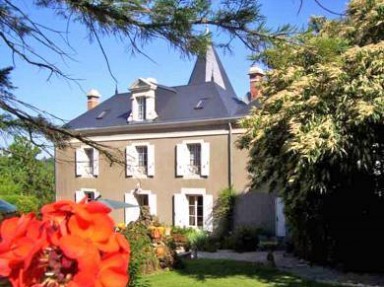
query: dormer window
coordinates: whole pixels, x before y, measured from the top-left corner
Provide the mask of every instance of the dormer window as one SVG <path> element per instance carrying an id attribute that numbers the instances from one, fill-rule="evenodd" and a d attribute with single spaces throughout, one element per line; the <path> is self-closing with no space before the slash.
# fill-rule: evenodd
<path id="1" fill-rule="evenodd" d="M 147 107 L 146 104 L 146 98 L 144 97 L 139 97 L 137 98 L 138 112 L 138 120 L 145 120 L 147 119 L 146 114 Z"/>
<path id="2" fill-rule="evenodd" d="M 133 83 L 130 88 L 131 94 L 131 112 L 127 120 L 128 123 L 133 122 L 151 121 L 158 117 L 155 108 L 155 91 L 157 88 L 156 80 L 152 79 L 144 79 L 140 78 Z"/>

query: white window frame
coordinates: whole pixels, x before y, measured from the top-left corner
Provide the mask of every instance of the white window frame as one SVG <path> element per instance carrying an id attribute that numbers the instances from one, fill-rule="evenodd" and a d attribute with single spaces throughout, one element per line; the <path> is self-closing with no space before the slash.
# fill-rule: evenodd
<path id="1" fill-rule="evenodd" d="M 100 193 L 96 190 L 98 189 L 92 188 L 81 188 L 80 190 L 76 191 L 75 192 L 75 202 L 80 202 L 86 195 L 84 194 L 88 192 L 90 193 L 94 193 L 94 198 L 97 199 L 100 195 Z"/>
<path id="2" fill-rule="evenodd" d="M 200 188 L 182 188 L 180 193 L 174 194 L 174 225 L 182 227 L 190 227 L 197 228 L 194 226 L 189 226 L 189 207 L 188 196 L 192 195 L 198 195 L 203 196 L 203 229 L 209 231 L 213 231 L 213 195 L 207 194 L 206 189 Z"/>
<path id="3" fill-rule="evenodd" d="M 78 148 L 77 148 L 75 152 L 75 162 L 76 176 L 79 177 L 91 178 L 98 177 L 99 175 L 99 151 L 96 149 L 92 147 L 88 146 L 82 146 Z M 91 161 L 87 155 L 87 150 L 91 150 L 92 152 L 92 158 Z M 87 170 L 87 168 L 90 164 L 92 166 L 92 170 Z"/>
<path id="4" fill-rule="evenodd" d="M 204 226 L 204 196 L 195 194 L 193 195 L 186 195 L 186 196 L 188 200 L 188 210 L 189 226 L 195 228 L 203 228 Z M 199 198 L 201 198 L 202 202 L 202 211 L 201 209 L 202 214 L 199 214 Z M 195 223 L 196 224 L 191 224 L 191 218 L 192 216 Z M 201 225 L 197 224 L 199 223 L 199 217 L 203 217 L 201 219 Z M 190 209 L 192 206 L 194 210 L 193 214 L 191 214 L 191 210 Z M 193 197 L 193 203 L 191 206 L 191 202 L 190 202 Z"/>
<path id="5" fill-rule="evenodd" d="M 181 143 L 176 145 L 176 176 L 181 177 L 188 179 L 195 179 L 206 178 L 209 176 L 210 162 L 210 143 L 203 140 L 186 140 Z M 195 173 L 190 171 L 190 151 L 187 145 L 193 145 L 198 143 L 200 146 L 200 173 Z"/>
<path id="6" fill-rule="evenodd" d="M 127 146 L 126 147 L 126 177 L 146 178 L 155 177 L 155 149 L 154 145 L 147 142 L 136 142 L 138 143 L 133 143 Z M 147 147 L 147 166 L 144 174 L 139 166 L 139 161 L 137 149 L 139 147 Z"/>

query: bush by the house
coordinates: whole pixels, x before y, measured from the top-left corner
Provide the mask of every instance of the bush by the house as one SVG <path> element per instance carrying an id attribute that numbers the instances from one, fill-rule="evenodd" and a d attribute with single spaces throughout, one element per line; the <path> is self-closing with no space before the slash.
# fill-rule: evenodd
<path id="1" fill-rule="evenodd" d="M 222 242 L 222 240 L 232 232 L 233 226 L 233 215 L 236 197 L 237 196 L 235 191 L 232 187 L 228 187 L 220 192 L 218 198 L 215 203 L 213 210 L 213 219 L 214 227 L 215 233 L 214 231 L 214 236 L 218 241 Z"/>
<path id="2" fill-rule="evenodd" d="M 236 228 L 230 239 L 233 246 L 232 246 L 235 251 L 240 252 L 256 251 L 258 247 L 259 243 L 259 235 L 261 231 L 260 229 L 251 227 L 249 226 L 241 226 L 237 228 Z"/>

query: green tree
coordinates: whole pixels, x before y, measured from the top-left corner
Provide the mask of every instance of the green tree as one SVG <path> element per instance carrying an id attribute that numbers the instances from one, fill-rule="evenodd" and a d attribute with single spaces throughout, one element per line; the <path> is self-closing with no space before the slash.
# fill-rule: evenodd
<path id="1" fill-rule="evenodd" d="M 6 149 L 4 149 L 0 159 L 0 197 L 16 205 L 20 211 L 37 211 L 43 204 L 54 201 L 54 165 L 52 159 L 38 159 L 37 156 L 41 153 L 40 149 L 32 144 L 27 138 L 15 136 L 12 144 Z"/>
<path id="2" fill-rule="evenodd" d="M 259 58 L 269 69 L 263 89 L 264 97 L 261 101 L 262 108 L 254 110 L 242 124 L 248 130 L 239 143 L 241 147 L 249 149 L 251 159 L 247 168 L 252 176 L 253 188 L 268 183 L 272 190 L 278 190 L 285 200 L 287 214 L 291 228 L 294 243 L 298 252 L 306 258 L 323 263 L 342 263 L 345 267 L 359 269 L 369 268 L 384 269 L 373 265 L 374 257 L 383 255 L 382 238 L 383 231 L 380 222 L 384 217 L 383 179 L 384 107 L 384 2 L 380 0 L 351 0 L 344 19 L 331 21 L 323 18 L 312 18 L 308 29 L 287 42 L 280 42 L 263 52 Z"/>

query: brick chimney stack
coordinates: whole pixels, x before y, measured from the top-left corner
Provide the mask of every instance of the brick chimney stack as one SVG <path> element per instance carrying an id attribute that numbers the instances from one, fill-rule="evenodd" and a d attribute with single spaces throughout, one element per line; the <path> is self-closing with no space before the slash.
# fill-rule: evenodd
<path id="1" fill-rule="evenodd" d="M 265 75 L 263 70 L 260 68 L 256 66 L 251 66 L 248 73 L 250 81 L 250 99 L 248 100 L 252 101 L 262 96 L 262 92 L 260 86 L 264 76 Z"/>
<path id="2" fill-rule="evenodd" d="M 100 98 L 101 96 L 97 90 L 95 89 L 91 89 L 87 94 L 87 106 L 88 110 L 90 110 L 96 107 L 99 103 Z"/>

